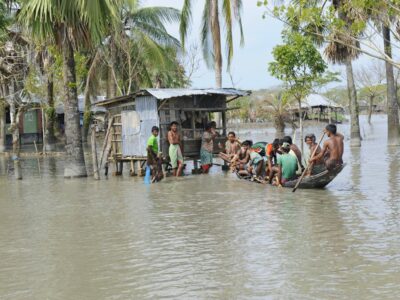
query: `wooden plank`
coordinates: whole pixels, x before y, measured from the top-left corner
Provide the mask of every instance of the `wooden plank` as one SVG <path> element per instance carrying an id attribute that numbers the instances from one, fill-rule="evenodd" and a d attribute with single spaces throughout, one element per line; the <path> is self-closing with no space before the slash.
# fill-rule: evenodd
<path id="1" fill-rule="evenodd" d="M 114 117 L 113 116 L 109 122 L 105 138 L 103 142 L 102 157 L 101 155 L 100 166 L 99 166 L 101 170 L 102 166 L 102 165 L 106 149 L 107 145 L 108 145 L 109 141 L 108 142 L 110 135 L 112 126 L 114 121 Z"/>

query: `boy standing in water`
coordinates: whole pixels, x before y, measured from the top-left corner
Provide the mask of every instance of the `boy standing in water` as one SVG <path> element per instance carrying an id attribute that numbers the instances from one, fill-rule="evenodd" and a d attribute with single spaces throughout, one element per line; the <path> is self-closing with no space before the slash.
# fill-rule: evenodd
<path id="1" fill-rule="evenodd" d="M 213 163 L 213 157 L 214 139 L 216 138 L 217 134 L 210 123 L 206 125 L 205 130 L 202 136 L 201 151 L 200 149 L 201 166 L 203 171 L 206 175 L 209 171 L 209 170 Z"/>
<path id="2" fill-rule="evenodd" d="M 159 134 L 159 129 L 157 126 L 153 126 L 152 129 L 152 134 L 149 138 L 147 142 L 147 162 L 148 166 L 152 168 L 153 174 L 153 178 L 158 181 L 162 179 L 163 175 L 161 163 L 162 163 L 162 161 L 159 155 L 159 151 L 158 140 L 157 138 Z"/>
<path id="3" fill-rule="evenodd" d="M 343 135 L 337 132 L 336 125 L 330 124 L 326 126 L 324 131 L 328 135 L 329 139 L 324 142 L 323 147 L 320 153 L 312 158 L 309 163 L 315 163 L 326 156 L 325 165 L 328 170 L 331 170 L 338 166 L 340 166 L 344 163 L 342 159 L 344 146 L 344 139 Z"/>
<path id="4" fill-rule="evenodd" d="M 181 175 L 183 167 L 183 157 L 181 149 L 181 140 L 180 135 L 178 132 L 178 124 L 176 121 L 172 121 L 170 125 L 170 129 L 168 132 L 168 136 L 167 134 L 169 145 L 170 143 L 169 150 L 169 156 L 173 171 L 173 175 L 177 177 Z"/>

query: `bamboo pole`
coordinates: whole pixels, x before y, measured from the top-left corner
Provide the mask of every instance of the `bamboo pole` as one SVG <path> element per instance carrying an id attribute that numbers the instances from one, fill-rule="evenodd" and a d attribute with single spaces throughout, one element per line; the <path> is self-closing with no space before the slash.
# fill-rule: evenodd
<path id="1" fill-rule="evenodd" d="M 37 157 L 37 162 L 38 166 L 39 174 L 41 174 L 40 161 L 39 157 L 38 148 L 35 140 L 34 143 L 34 144 Z"/>
<path id="2" fill-rule="evenodd" d="M 96 135 L 95 125 L 92 125 L 91 138 L 92 157 L 93 163 L 93 168 L 94 178 L 95 180 L 99 180 L 100 178 L 98 164 L 97 151 L 96 142 L 96 138 L 95 133 Z"/>
<path id="3" fill-rule="evenodd" d="M 293 192 L 295 192 L 303 179 L 306 173 L 309 168 L 310 164 L 308 164 L 306 168 L 304 170 L 302 174 L 298 180 L 295 186 L 292 191 Z M 314 157 L 317 150 L 325 135 L 325 132 L 324 132 L 321 137 L 318 143 L 310 157 L 311 160 Z"/>
<path id="4" fill-rule="evenodd" d="M 114 115 L 109 121 L 109 122 L 105 138 L 103 142 L 102 153 L 100 161 L 100 169 L 102 166 L 104 157 L 106 150 L 106 146 L 107 148 L 109 138 L 113 123 L 114 123 Z"/>

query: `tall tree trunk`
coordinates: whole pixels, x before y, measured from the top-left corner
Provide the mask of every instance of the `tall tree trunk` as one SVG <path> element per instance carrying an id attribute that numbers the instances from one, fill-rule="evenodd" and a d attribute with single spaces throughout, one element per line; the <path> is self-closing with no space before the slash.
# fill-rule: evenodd
<path id="1" fill-rule="evenodd" d="M 394 76 L 393 67 L 389 62 L 385 62 L 386 71 L 387 93 L 387 105 L 388 125 L 388 145 L 393 146 L 400 145 L 400 138 L 399 115 L 399 105 L 397 100 L 396 87 Z M 392 57 L 391 39 L 390 32 L 389 28 L 383 24 L 382 26 L 382 30 L 384 42 L 384 49 L 385 53 L 388 57 Z"/>
<path id="2" fill-rule="evenodd" d="M 45 138 L 46 142 L 45 149 L 47 151 L 53 151 L 55 147 L 56 138 L 55 137 L 55 121 L 56 115 L 55 111 L 54 92 L 54 88 L 53 75 L 54 74 L 50 73 L 47 76 L 47 97 L 48 107 L 47 107 L 45 116 L 42 116 L 42 118 L 45 117 L 46 123 L 45 134 Z"/>
<path id="3" fill-rule="evenodd" d="M 350 119 L 351 124 L 350 129 L 350 134 L 351 138 L 350 145 L 352 147 L 361 147 L 361 139 L 359 121 L 359 109 L 357 99 L 357 93 L 354 81 L 354 77 L 353 72 L 352 63 L 350 58 L 347 58 L 345 62 L 347 82 L 347 87 L 349 96 L 350 106 Z"/>
<path id="4" fill-rule="evenodd" d="M 5 103 L 1 102 L 0 103 L 0 153 L 4 152 L 5 151 L 6 141 L 6 107 Z"/>
<path id="5" fill-rule="evenodd" d="M 84 92 L 84 106 L 83 129 L 83 141 L 87 143 L 88 134 L 90 125 L 92 120 L 91 107 L 91 85 L 92 85 L 91 81 L 94 77 L 95 72 L 100 59 L 100 52 L 96 51 L 94 58 L 91 61 L 88 67 L 87 77 L 86 80 Z"/>
<path id="6" fill-rule="evenodd" d="M 221 40 L 221 36 L 219 19 L 218 0 L 211 0 L 210 6 L 211 16 L 210 20 L 211 24 L 211 32 L 213 41 L 214 67 L 215 76 L 216 84 L 216 88 L 222 88 L 222 57 Z M 221 125 L 221 118 L 220 113 L 214 113 L 215 122 L 219 128 Z"/>
<path id="7" fill-rule="evenodd" d="M 374 95 L 370 95 L 369 98 L 369 103 L 368 118 L 368 124 L 371 124 L 371 118 L 373 110 L 374 97 L 375 97 Z"/>
<path id="8" fill-rule="evenodd" d="M 211 0 L 211 8 L 210 6 L 211 14 L 211 30 L 213 42 L 214 58 L 214 67 L 216 84 L 216 88 L 222 88 L 222 59 L 221 38 L 219 18 L 218 4 L 218 0 Z"/>
<path id="9" fill-rule="evenodd" d="M 111 64 L 108 68 L 108 85 L 107 89 L 108 95 L 109 93 L 108 98 L 112 98 L 117 96 L 117 92 L 115 68 L 117 59 L 117 55 L 116 51 L 117 51 L 114 39 L 112 37 L 110 40 L 110 64 Z"/>
<path id="10" fill-rule="evenodd" d="M 303 133 L 304 129 L 303 128 L 303 119 L 301 105 L 301 99 L 298 99 L 298 103 L 299 121 L 300 139 L 300 147 L 302 154 L 304 149 Z M 293 142 L 295 142 L 294 140 Z"/>
<path id="11" fill-rule="evenodd" d="M 14 173 L 15 179 L 20 180 L 22 179 L 22 173 L 20 161 L 20 143 L 19 126 L 19 122 L 20 116 L 22 112 L 22 108 L 17 109 L 15 105 L 16 101 L 12 100 L 11 99 L 10 106 L 10 120 L 11 118 L 10 130 L 12 134 L 12 157 L 14 165 Z"/>
<path id="12" fill-rule="evenodd" d="M 63 63 L 63 69 L 64 91 L 65 95 L 64 104 L 65 118 L 66 154 L 66 158 L 64 170 L 64 177 L 68 178 L 77 177 L 86 177 L 87 173 L 85 164 L 80 123 L 80 116 L 78 104 L 75 64 L 73 47 L 68 35 L 64 30 L 62 47 Z"/>

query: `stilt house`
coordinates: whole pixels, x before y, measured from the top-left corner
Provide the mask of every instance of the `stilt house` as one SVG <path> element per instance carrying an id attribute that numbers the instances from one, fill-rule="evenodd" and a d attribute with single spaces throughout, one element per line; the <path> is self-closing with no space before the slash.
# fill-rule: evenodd
<path id="1" fill-rule="evenodd" d="M 227 108 L 227 103 L 239 97 L 249 95 L 251 92 L 232 89 L 145 89 L 133 94 L 109 99 L 97 103 L 96 105 L 107 109 L 108 113 L 111 147 L 106 156 L 114 160 L 145 159 L 146 155 L 146 142 L 151 133 L 152 126 L 160 127 L 159 140 L 160 150 L 164 156 L 168 157 L 168 146 L 167 133 L 169 129 L 169 124 L 173 121 L 178 122 L 183 144 L 184 156 L 196 160 L 200 156 L 201 138 L 205 125 L 212 120 L 212 115 L 219 115 L 221 123 L 216 129 L 221 135 L 216 139 L 214 151 L 218 152 L 218 142 L 226 141 L 226 111 L 233 108 Z"/>

